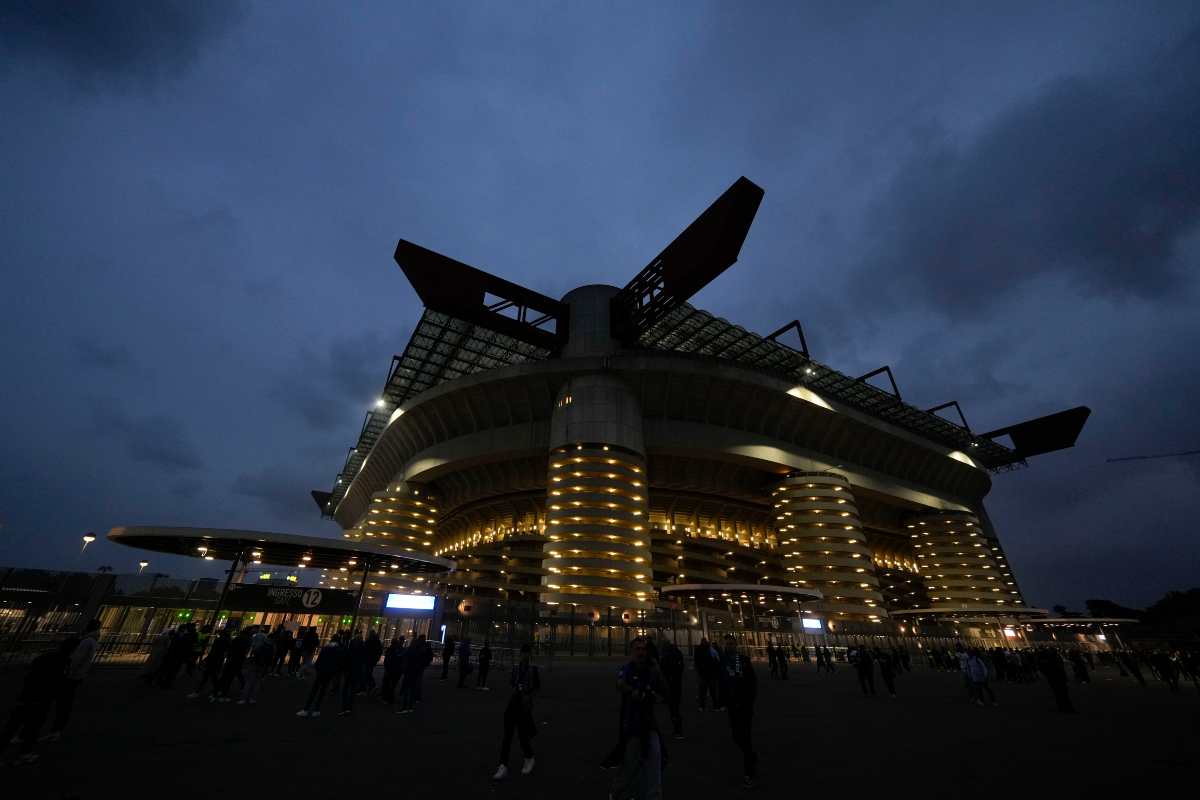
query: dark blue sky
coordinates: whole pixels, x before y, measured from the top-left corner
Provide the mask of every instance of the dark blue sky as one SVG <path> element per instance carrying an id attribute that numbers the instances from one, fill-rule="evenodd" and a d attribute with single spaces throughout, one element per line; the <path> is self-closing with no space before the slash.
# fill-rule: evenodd
<path id="1" fill-rule="evenodd" d="M 137 552 L 100 542 L 78 557 L 79 535 L 127 523 L 223 526 L 335 535 L 306 492 L 328 487 L 421 308 L 390 255 L 400 236 L 556 296 L 582 282 L 623 283 L 740 174 L 768 190 L 738 265 L 695 298 L 698 305 L 764 333 L 798 316 L 817 358 L 853 374 L 891 363 L 906 399 L 928 406 L 957 397 L 976 430 L 1083 403 L 1095 410 L 1079 446 L 996 479 L 989 506 L 1029 600 L 1038 606 L 1102 596 L 1137 605 L 1198 582 L 1194 521 L 1200 518 L 1200 459 L 1104 464 L 1105 457 L 1199 447 L 1200 345 L 1200 11 L 1193 2 L 996 4 L 992 11 L 933 4 L 660 3 L 312 4 L 17 2 L 0 9 L 0 494 L 0 564 L 136 569 Z M 196 574 L 198 563 L 155 558 L 156 568 Z"/>

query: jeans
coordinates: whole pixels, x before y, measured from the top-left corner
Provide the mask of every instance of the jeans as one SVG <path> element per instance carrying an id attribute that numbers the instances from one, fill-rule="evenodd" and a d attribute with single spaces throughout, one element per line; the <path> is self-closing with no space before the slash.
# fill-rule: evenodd
<path id="1" fill-rule="evenodd" d="M 753 749 L 752 738 L 752 708 L 736 708 L 730 707 L 729 713 L 732 735 L 735 743 L 742 752 L 743 760 L 744 775 L 751 777 L 756 776 L 757 762 L 757 756 Z"/>
<path id="2" fill-rule="evenodd" d="M 500 764 L 507 764 L 509 760 L 514 730 L 518 735 L 523 756 L 525 759 L 533 758 L 532 739 L 536 732 L 536 727 L 532 719 L 531 710 L 519 701 L 508 704 L 504 716 L 504 733 L 500 753 Z"/>
<path id="3" fill-rule="evenodd" d="M 55 732 L 61 732 L 65 727 L 72 711 L 76 692 L 83 680 L 64 678 L 60 684 L 58 694 L 55 700 L 55 715 L 51 730 Z"/>

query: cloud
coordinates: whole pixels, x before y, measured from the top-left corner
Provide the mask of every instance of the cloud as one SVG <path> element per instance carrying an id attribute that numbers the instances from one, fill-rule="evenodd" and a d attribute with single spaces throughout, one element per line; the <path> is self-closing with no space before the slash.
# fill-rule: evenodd
<path id="1" fill-rule="evenodd" d="M 84 76 L 141 77 L 153 78 L 165 73 L 178 75 L 194 62 L 203 48 L 239 21 L 244 12 L 239 0 L 207 0 L 203 3 L 184 0 L 155 0 L 151 2 L 105 2 L 101 0 L 11 0 L 0 11 L 0 51 L 8 54 L 4 60 L 11 60 L 13 55 L 41 57 L 57 61 Z"/>
<path id="2" fill-rule="evenodd" d="M 127 347 L 119 344 L 108 344 L 93 338 L 77 337 L 74 341 L 76 355 L 82 365 L 108 371 L 123 371 L 131 369 L 135 366 L 135 360 Z"/>
<path id="3" fill-rule="evenodd" d="M 179 420 L 165 415 L 133 416 L 110 400 L 96 399 L 90 403 L 91 418 L 97 434 L 117 439 L 123 445 L 129 457 L 135 461 L 151 465 L 167 472 L 177 472 L 197 470 L 204 466 L 197 446 L 188 438 Z"/>
<path id="4" fill-rule="evenodd" d="M 322 353 L 306 347 L 299 352 L 288 369 L 277 376 L 269 392 L 272 397 L 297 414 L 313 430 L 325 432 L 341 429 L 352 419 L 356 426 L 384 385 L 391 356 L 402 351 L 407 339 L 403 333 L 385 334 L 377 330 L 367 330 L 360 334 L 334 339 Z"/>
<path id="5" fill-rule="evenodd" d="M 1200 32 L 1199 28 L 1157 60 L 1128 74 L 1060 79 L 1044 87 L 1037 95 L 1006 110 L 976 139 L 962 144 L 945 133 L 928 134 L 900 169 L 872 212 L 867 230 L 873 244 L 856 281 L 873 296 L 928 307 L 956 320 L 974 317 L 1043 273 L 1059 273 L 1085 294 L 1116 297 L 1167 298 L 1185 277 L 1177 256 L 1179 243 L 1200 223 L 1200 123 Z"/>
<path id="6" fill-rule="evenodd" d="M 291 466 L 274 464 L 253 472 L 240 473 L 231 488 L 235 494 L 258 499 L 269 510 L 286 519 L 304 518 L 311 519 L 320 515 L 309 492 L 311 486 L 320 485 L 313 470 L 303 473 Z"/>

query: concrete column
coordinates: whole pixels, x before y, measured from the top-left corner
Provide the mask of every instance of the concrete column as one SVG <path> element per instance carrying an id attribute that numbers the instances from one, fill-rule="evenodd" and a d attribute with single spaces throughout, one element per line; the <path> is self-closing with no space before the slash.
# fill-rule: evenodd
<path id="1" fill-rule="evenodd" d="M 792 585 L 820 590 L 825 597 L 817 606 L 829 619 L 850 621 L 857 620 L 879 621 L 887 617 L 870 550 L 867 545 L 849 482 L 844 476 L 830 472 L 796 472 L 776 486 L 772 493 L 781 557 Z"/>

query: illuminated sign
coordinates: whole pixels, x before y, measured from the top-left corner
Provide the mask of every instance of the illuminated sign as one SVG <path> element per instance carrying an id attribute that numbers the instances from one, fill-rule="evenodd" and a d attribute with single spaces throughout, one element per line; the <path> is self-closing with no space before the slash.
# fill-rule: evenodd
<path id="1" fill-rule="evenodd" d="M 386 608 L 391 609 L 416 610 L 433 610 L 435 598 L 431 595 L 415 595 L 392 593 L 387 596 Z"/>
<path id="2" fill-rule="evenodd" d="M 802 619 L 802 625 L 804 629 L 819 631 L 823 629 L 823 625 L 820 619 L 806 617 Z"/>

